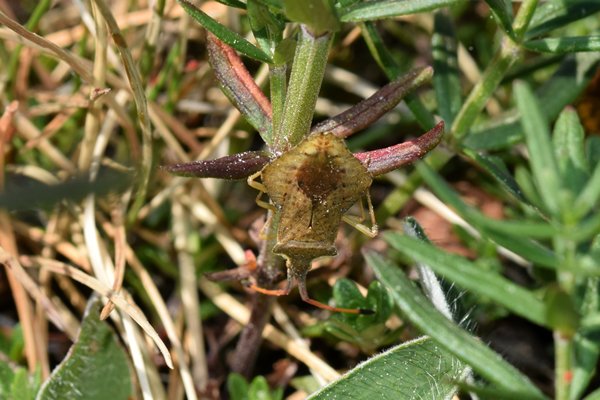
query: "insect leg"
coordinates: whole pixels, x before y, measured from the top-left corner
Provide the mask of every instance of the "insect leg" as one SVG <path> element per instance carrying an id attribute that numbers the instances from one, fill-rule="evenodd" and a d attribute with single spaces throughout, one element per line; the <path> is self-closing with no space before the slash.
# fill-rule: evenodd
<path id="1" fill-rule="evenodd" d="M 342 216 L 342 220 L 350 225 L 362 233 L 371 238 L 375 237 L 378 233 L 378 227 L 376 221 L 373 207 L 369 191 L 366 195 L 369 213 L 371 221 L 371 227 L 368 227 L 360 222 L 364 217 L 364 216 L 360 219 L 354 216 L 346 215 Z M 361 209 L 364 214 L 364 210 L 361 202 Z"/>
<path id="2" fill-rule="evenodd" d="M 353 314 L 365 314 L 365 315 L 375 313 L 371 310 L 365 309 L 353 309 L 334 307 L 320 302 L 309 297 L 306 287 L 305 279 L 298 279 L 298 287 L 300 295 L 302 300 L 316 307 L 324 309 L 335 312 L 339 312 Z"/>
<path id="3" fill-rule="evenodd" d="M 247 177 L 247 184 L 251 187 L 259 191 L 255 201 L 259 206 L 268 210 L 274 211 L 275 207 L 271 204 L 262 200 L 261 198 L 263 194 L 267 193 L 267 188 L 262 183 L 255 181 L 261 174 L 261 170 Z"/>
<path id="4" fill-rule="evenodd" d="M 267 289 L 260 287 L 253 283 L 248 287 L 255 291 L 266 295 L 275 296 L 283 296 L 287 295 L 291 291 L 293 280 L 292 276 L 288 274 L 286 287 L 283 289 Z"/>

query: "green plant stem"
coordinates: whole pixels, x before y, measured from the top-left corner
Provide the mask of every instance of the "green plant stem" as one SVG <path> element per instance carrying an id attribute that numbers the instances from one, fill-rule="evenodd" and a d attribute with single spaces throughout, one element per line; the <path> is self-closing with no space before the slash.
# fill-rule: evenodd
<path id="1" fill-rule="evenodd" d="M 49 8 L 51 4 L 51 0 L 42 0 L 37 4 L 25 26 L 28 30 L 33 31 L 35 30 L 41 18 Z M 8 63 L 7 73 L 8 81 L 14 81 L 15 76 L 17 72 L 20 55 L 21 50 L 23 46 L 19 43 L 11 53 L 10 59 Z"/>
<path id="2" fill-rule="evenodd" d="M 525 0 L 521 5 L 513 23 L 513 31 L 514 31 L 516 40 L 520 42 L 524 37 L 526 32 L 534 13 L 538 3 L 538 0 Z"/>
<path id="3" fill-rule="evenodd" d="M 280 130 L 285 108 L 286 84 L 286 72 L 287 68 L 285 64 L 280 65 L 269 65 L 270 71 L 270 96 L 272 108 L 272 132 L 279 132 Z"/>
<path id="4" fill-rule="evenodd" d="M 504 37 L 501 44 L 500 50 L 494 57 L 486 69 L 481 79 L 473 88 L 465 101 L 452 126 L 451 131 L 453 141 L 458 145 L 469 131 L 490 97 L 497 88 L 512 64 L 519 58 L 520 54 L 518 46 L 507 37 Z"/>
<path id="5" fill-rule="evenodd" d="M 324 75 L 331 38 L 331 33 L 315 37 L 302 24 L 292 67 L 288 90 L 286 97 L 283 117 L 280 130 L 275 131 L 273 150 L 277 152 L 282 152 L 292 147 L 299 142 L 309 133 L 311 124 L 318 95 Z"/>
<path id="6" fill-rule="evenodd" d="M 565 336 L 559 331 L 554 331 L 555 363 L 555 400 L 568 400 L 569 398 L 570 386 L 572 370 L 572 361 L 573 341 L 571 335 Z"/>

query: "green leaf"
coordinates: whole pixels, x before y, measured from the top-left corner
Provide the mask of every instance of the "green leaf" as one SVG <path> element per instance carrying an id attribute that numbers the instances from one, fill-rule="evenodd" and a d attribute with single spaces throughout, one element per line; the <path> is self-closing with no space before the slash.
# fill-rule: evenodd
<path id="1" fill-rule="evenodd" d="M 271 400 L 271 394 L 269 386 L 266 380 L 263 376 L 256 376 L 252 381 L 249 386 L 248 393 L 248 400 Z"/>
<path id="2" fill-rule="evenodd" d="M 271 106 L 267 98 L 255 82 L 237 54 L 232 48 L 212 35 L 208 35 L 207 42 L 209 61 L 224 93 L 252 126 L 257 130 L 266 144 L 272 144 L 272 129 Z"/>
<path id="3" fill-rule="evenodd" d="M 540 36 L 571 23 L 590 16 L 600 11 L 600 2 L 593 0 L 572 0 L 561 2 L 554 1 L 543 3 L 538 6 L 531 22 L 530 27 L 526 34 L 526 38 L 528 39 Z"/>
<path id="4" fill-rule="evenodd" d="M 246 4 L 238 0 L 215 0 L 218 2 L 227 6 L 246 10 Z"/>
<path id="5" fill-rule="evenodd" d="M 462 151 L 465 155 L 473 160 L 482 168 L 487 172 L 509 193 L 516 199 L 524 203 L 528 203 L 528 202 L 516 181 L 510 174 L 503 161 L 498 157 L 493 156 L 480 153 L 468 148 L 463 148 Z"/>
<path id="6" fill-rule="evenodd" d="M 570 389 L 570 399 L 574 400 L 580 399 L 596 373 L 596 368 L 600 355 L 600 341 L 597 340 L 597 333 L 593 332 L 589 334 L 582 330 L 574 337 L 573 346 L 573 377 Z M 592 316 L 600 311 L 600 277 L 596 276 L 588 279 L 585 285 L 585 290 L 581 306 L 581 314 L 584 318 Z M 590 247 L 590 253 L 599 253 L 600 235 L 597 235 Z"/>
<path id="7" fill-rule="evenodd" d="M 230 373 L 227 378 L 227 382 L 226 386 L 231 400 L 248 400 L 248 390 L 249 386 L 245 378 L 241 375 L 237 373 Z"/>
<path id="8" fill-rule="evenodd" d="M 39 371 L 31 377 L 25 368 L 18 368 L 14 375 L 10 390 L 10 394 L 7 399 L 16 400 L 34 400 L 39 389 L 41 376 Z"/>
<path id="9" fill-rule="evenodd" d="M 9 397 L 11 384 L 14 378 L 15 374 L 11 367 L 4 360 L 0 360 L 0 398 L 5 399 Z"/>
<path id="10" fill-rule="evenodd" d="M 249 57 L 265 63 L 271 63 L 271 58 L 265 52 L 253 45 L 241 36 L 238 34 L 230 30 L 209 16 L 187 0 L 177 0 L 187 13 L 205 28 L 219 38 L 220 40 L 229 45 L 241 53 Z"/>
<path id="11" fill-rule="evenodd" d="M 594 75 L 600 58 L 600 52 L 596 53 L 578 53 L 571 57 L 566 57 L 554 74 L 536 90 L 536 97 L 544 100 L 542 111 L 548 121 L 554 120 L 565 107 L 574 102 L 585 89 Z M 474 149 L 491 150 L 511 147 L 522 139 L 522 130 L 516 110 L 506 112 L 507 117 L 503 115 L 499 119 L 485 122 L 478 125 L 472 129 L 470 134 L 465 138 L 464 145 Z"/>
<path id="12" fill-rule="evenodd" d="M 595 391 L 591 393 L 583 399 L 586 400 L 600 400 L 600 389 L 596 389 Z"/>
<path id="13" fill-rule="evenodd" d="M 555 125 L 552 137 L 555 156 L 561 174 L 562 186 L 569 190 L 570 194 L 569 202 L 572 202 L 582 190 L 587 180 L 589 167 L 585 153 L 585 134 L 582 127 L 576 112 L 573 108 L 567 107 L 560 115 Z M 576 206 L 573 211 L 579 213 Z"/>
<path id="14" fill-rule="evenodd" d="M 558 169 L 551 144 L 550 134 L 548 126 L 537 101 L 530 89 L 528 85 L 522 82 L 517 82 L 514 86 L 516 100 L 518 108 L 521 114 L 521 124 L 524 131 L 530 158 L 530 163 L 536 185 L 544 203 L 551 213 L 557 216 L 560 214 L 561 206 L 558 196 L 561 188 L 559 177 Z"/>
<path id="15" fill-rule="evenodd" d="M 362 2 L 341 10 L 340 14 L 342 22 L 351 22 L 368 21 L 404 15 L 426 12 L 439 8 L 456 4 L 461 2 L 461 0 L 372 0 L 374 1 Z"/>
<path id="16" fill-rule="evenodd" d="M 285 21 L 269 10 L 268 7 L 255 0 L 248 0 L 247 6 L 247 10 L 251 28 L 255 38 L 262 50 L 273 58 L 277 45 L 283 40 L 283 30 L 285 27 Z"/>
<path id="17" fill-rule="evenodd" d="M 301 23 L 306 25 L 315 36 L 328 32 L 335 32 L 339 30 L 341 26 L 332 0 L 283 0 L 285 13 L 287 17 L 290 21 Z"/>
<path id="18" fill-rule="evenodd" d="M 493 15 L 502 27 L 507 35 L 514 38 L 514 33 L 512 25 L 513 21 L 512 10 L 512 6 L 511 1 L 501 0 L 485 0 L 491 10 Z"/>
<path id="19" fill-rule="evenodd" d="M 523 43 L 523 46 L 529 50 L 539 52 L 559 54 L 567 53 L 600 51 L 600 36 L 584 36 L 580 37 L 572 37 L 548 38 L 528 41 Z"/>
<path id="20" fill-rule="evenodd" d="M 457 43 L 455 30 L 451 20 L 446 13 L 440 11 L 435 13 L 434 24 L 434 34 L 432 38 L 432 45 L 433 65 L 435 73 L 433 81 L 438 109 L 439 114 L 447 126 L 451 126 L 455 117 L 462 105 L 460 79 L 458 71 L 457 50 Z"/>
<path id="21" fill-rule="evenodd" d="M 391 232 L 384 235 L 385 240 L 403 254 L 420 263 L 425 264 L 437 273 L 460 287 L 490 299 L 537 324 L 546 325 L 547 310 L 543 301 L 539 299 L 530 291 L 515 284 L 509 280 L 494 272 L 482 269 L 467 259 L 453 254 L 446 253 L 432 245 L 410 237 Z"/>
<path id="22" fill-rule="evenodd" d="M 421 338 L 400 345 L 367 360 L 336 381 L 330 384 L 307 398 L 314 400 L 321 400 L 338 398 L 343 399 L 388 399 L 392 400 L 413 399 L 450 399 L 456 392 L 456 381 L 464 379 L 468 369 L 439 345 L 429 338 Z"/>
<path id="23" fill-rule="evenodd" d="M 499 387 L 519 394 L 514 398 L 523 398 L 520 396 L 530 396 L 536 398 L 544 398 L 539 390 L 522 374 L 479 340 L 468 333 L 437 311 L 406 276 L 399 267 L 384 259 L 374 252 L 370 252 L 365 255 L 368 263 L 374 270 L 378 278 L 390 291 L 393 298 L 402 311 L 405 317 L 426 334 L 430 335 L 441 347 L 472 367 L 478 374 Z M 434 381 L 440 383 L 446 379 L 438 380 L 434 379 Z M 413 242 L 420 242 L 415 239 L 409 239 Z M 432 247 L 428 246 L 426 252 Z"/>
<path id="24" fill-rule="evenodd" d="M 99 319 L 99 315 L 102 304 L 99 298 L 93 297 L 88 304 L 77 340 L 71 348 L 67 356 L 53 372 L 42 388 L 37 400 L 60 400 L 64 399 L 77 400 L 103 400 L 107 399 L 116 400 L 127 400 L 134 395 L 129 360 L 116 335 L 108 323 Z"/>

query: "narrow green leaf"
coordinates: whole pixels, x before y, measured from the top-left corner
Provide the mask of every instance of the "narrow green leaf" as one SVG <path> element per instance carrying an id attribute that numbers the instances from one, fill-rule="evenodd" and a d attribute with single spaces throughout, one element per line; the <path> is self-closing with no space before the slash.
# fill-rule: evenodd
<path id="1" fill-rule="evenodd" d="M 251 28 L 255 38 L 261 49 L 273 59 L 275 51 L 277 46 L 283 38 L 283 30 L 285 27 L 285 21 L 273 13 L 269 11 L 268 7 L 264 5 L 256 0 L 248 0 L 247 6 L 247 10 Z"/>
<path id="2" fill-rule="evenodd" d="M 600 51 L 600 36 L 584 36 L 580 37 L 572 37 L 550 38 L 535 40 L 531 40 L 523 43 L 523 46 L 529 50 L 539 52 L 559 54 L 581 52 L 589 52 Z"/>
<path id="3" fill-rule="evenodd" d="M 584 332 L 580 332 L 574 337 L 573 348 L 573 377 L 570 388 L 569 398 L 572 400 L 580 399 L 596 373 L 596 368 L 600 355 L 600 343 L 597 339 L 597 333 L 587 334 Z M 597 276 L 588 279 L 586 284 L 585 293 L 581 309 L 581 314 L 585 317 L 591 316 L 600 311 L 600 278 Z M 597 241 L 593 246 L 593 251 L 596 251 Z"/>
<path id="4" fill-rule="evenodd" d="M 600 196 L 600 163 L 596 165 L 596 167 L 592 175 L 588 181 L 585 187 L 576 200 L 574 208 L 580 215 L 584 215 L 594 207 L 597 203 Z"/>
<path id="5" fill-rule="evenodd" d="M 530 291 L 514 284 L 509 280 L 493 272 L 482 269 L 463 257 L 447 253 L 432 245 L 413 238 L 395 233 L 386 233 L 384 237 L 395 249 L 418 262 L 426 264 L 437 273 L 459 286 L 481 296 L 487 297 L 516 313 L 540 325 L 546 325 L 546 307 L 543 301 L 539 299 Z"/>
<path id="6" fill-rule="evenodd" d="M 426 334 L 430 335 L 440 346 L 470 366 L 480 375 L 501 388 L 514 391 L 524 396 L 532 396 L 536 398 L 544 398 L 539 391 L 528 379 L 479 340 L 468 333 L 437 311 L 398 267 L 374 252 L 370 252 L 365 255 L 367 262 L 374 270 L 378 278 L 390 291 L 392 296 L 402 311 L 404 316 Z M 409 239 L 413 242 L 423 243 L 415 239 Z"/>
<path id="7" fill-rule="evenodd" d="M 568 107 L 560 114 L 558 119 L 555 124 L 552 137 L 555 156 L 561 174 L 562 186 L 566 188 L 570 197 L 569 202 L 572 202 L 582 190 L 587 180 L 589 168 L 585 153 L 585 134 L 576 112 L 573 108 Z M 585 213 L 580 214 L 576 207 L 571 210 L 579 215 L 585 215 Z"/>
<path id="8" fill-rule="evenodd" d="M 512 235 L 546 238 L 551 237 L 555 232 L 551 226 L 545 222 L 525 221 L 509 221 L 495 220 L 487 217 L 477 210 L 467 205 L 453 189 L 432 169 L 425 164 L 420 163 L 415 166 L 425 181 L 440 198 L 445 203 L 452 206 L 465 220 L 486 233 L 488 229 Z M 522 237 L 517 240 L 522 241 Z"/>
<path id="9" fill-rule="evenodd" d="M 521 114 L 521 124 L 523 127 L 530 158 L 530 163 L 536 185 L 540 193 L 545 204 L 551 213 L 557 216 L 561 213 L 558 195 L 561 189 L 560 185 L 558 169 L 551 144 L 550 134 L 548 126 L 537 101 L 527 84 L 521 82 L 517 82 L 514 87 L 517 104 L 519 110 Z"/>
<path id="10" fill-rule="evenodd" d="M 95 296 L 88 304 L 77 340 L 70 350 L 69 354 L 55 370 L 43 386 L 37 398 L 39 400 L 57 400 L 68 399 L 103 400 L 107 399 L 116 400 L 126 400 L 133 397 L 133 388 L 128 358 L 117 337 L 108 323 L 99 319 L 100 309 L 103 303 Z"/>
<path id="11" fill-rule="evenodd" d="M 246 4 L 238 0 L 215 0 L 218 2 L 227 6 L 246 10 Z"/>
<path id="12" fill-rule="evenodd" d="M 493 15 L 497 20 L 504 31 L 508 36 L 514 37 L 514 34 L 512 26 L 512 22 L 513 18 L 512 13 L 512 5 L 510 1 L 504 0 L 485 0 L 491 10 Z"/>
<path id="13" fill-rule="evenodd" d="M 500 158 L 480 153 L 468 148 L 463 148 L 462 151 L 465 155 L 473 160 L 482 168 L 492 176 L 504 189 L 518 200 L 524 203 L 528 203 L 521 189 L 508 170 L 503 162 Z"/>
<path id="14" fill-rule="evenodd" d="M 219 38 L 220 40 L 229 45 L 241 53 L 249 57 L 265 63 L 270 63 L 272 62 L 271 58 L 265 52 L 253 45 L 241 36 L 227 28 L 202 11 L 193 4 L 187 0 L 177 0 L 187 13 L 205 28 Z"/>
<path id="15" fill-rule="evenodd" d="M 550 79 L 545 82 L 536 90 L 536 97 L 544 100 L 542 111 L 548 121 L 554 120 L 566 105 L 572 104 L 585 89 L 594 75 L 600 60 L 600 52 L 596 53 L 579 53 L 565 59 Z M 506 113 L 507 117 L 503 115 L 500 119 L 483 122 L 472 129 L 470 134 L 465 138 L 464 145 L 474 149 L 489 150 L 496 150 L 511 147 L 522 139 L 522 129 L 519 122 L 520 117 L 514 109 Z"/>
<path id="16" fill-rule="evenodd" d="M 456 381 L 464 379 L 467 368 L 440 345 L 429 338 L 424 337 L 402 344 L 369 359 L 352 370 L 336 381 L 326 386 L 307 398 L 313 400 L 321 400 L 337 398 L 350 400 L 357 399 L 386 399 L 393 400 L 413 398 L 426 399 L 450 399 L 456 392 Z"/>
<path id="17" fill-rule="evenodd" d="M 207 44 L 209 61 L 220 84 L 222 90 L 236 108 L 243 114 L 246 119 L 259 133 L 264 142 L 269 145 L 272 143 L 273 132 L 272 127 L 272 111 L 270 102 L 258 86 L 249 72 L 245 67 L 237 53 L 229 46 L 211 34 L 207 34 Z"/>
<path id="18" fill-rule="evenodd" d="M 447 126 L 451 126 L 462 104 L 460 80 L 458 69 L 457 52 L 457 43 L 455 31 L 451 20 L 445 12 L 441 11 L 435 14 L 434 23 L 434 34 L 432 38 L 432 45 L 433 65 L 435 73 L 433 81 L 439 114 Z"/>
<path id="19" fill-rule="evenodd" d="M 349 22 L 370 21 L 378 19 L 388 18 L 398 16 L 426 12 L 439 8 L 452 5 L 461 2 L 461 0 L 373 0 L 375 1 L 362 2 L 341 10 L 340 14 L 342 22 Z"/>
<path id="20" fill-rule="evenodd" d="M 283 0 L 285 13 L 289 21 L 305 24 L 316 37 L 327 32 L 335 32 L 339 30 L 341 26 L 332 0 L 304 0 L 300 1 L 294 0 Z"/>
<path id="21" fill-rule="evenodd" d="M 600 2 L 593 0 L 570 0 L 572 1 L 559 2 L 553 1 L 540 4 L 537 8 L 529 29 L 526 34 L 526 38 L 528 39 L 540 36 L 571 23 L 590 16 L 600 11 Z"/>

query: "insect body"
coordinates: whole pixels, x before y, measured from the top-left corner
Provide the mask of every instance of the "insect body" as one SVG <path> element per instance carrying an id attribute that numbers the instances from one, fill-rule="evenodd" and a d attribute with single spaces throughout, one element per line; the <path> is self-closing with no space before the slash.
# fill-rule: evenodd
<path id="1" fill-rule="evenodd" d="M 282 290 L 270 290 L 254 287 L 259 292 L 274 295 L 285 295 L 289 292 L 294 281 L 298 282 L 299 291 L 303 300 L 319 307 L 335 311 L 354 313 L 366 312 L 369 310 L 344 309 L 331 307 L 309 298 L 306 290 L 305 279 L 313 259 L 323 256 L 332 256 L 337 253 L 334 243 L 341 220 L 345 220 L 370 236 L 375 236 L 377 231 L 368 191 L 373 179 L 364 165 L 353 156 L 341 139 L 329 133 L 313 133 L 295 147 L 270 163 L 259 172 L 248 179 L 250 185 L 268 194 L 273 204 L 257 201 L 257 203 L 279 213 L 279 221 L 276 244 L 272 251 L 282 256 L 287 260 L 287 287 Z M 370 230 L 344 213 L 366 193 L 372 224 Z M 259 174 L 262 178 L 262 185 L 254 180 Z"/>

